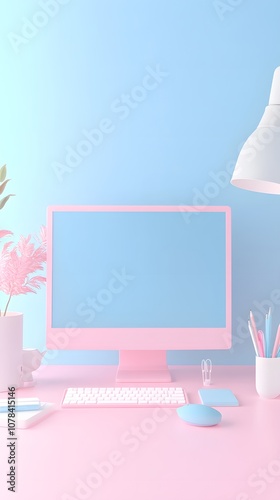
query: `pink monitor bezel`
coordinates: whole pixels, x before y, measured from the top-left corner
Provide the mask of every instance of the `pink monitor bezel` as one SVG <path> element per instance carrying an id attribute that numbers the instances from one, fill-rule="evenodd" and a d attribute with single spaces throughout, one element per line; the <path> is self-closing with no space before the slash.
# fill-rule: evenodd
<path id="1" fill-rule="evenodd" d="M 47 229 L 48 233 L 47 244 L 47 348 L 52 349 L 81 350 L 115 349 L 120 350 L 178 350 L 189 349 L 193 350 L 204 349 L 229 349 L 231 345 L 231 289 L 232 285 L 231 278 L 231 208 L 223 206 L 102 206 L 50 206 L 47 212 Z M 59 211 L 70 212 L 90 211 L 103 212 L 201 212 L 223 212 L 226 216 L 226 326 L 222 328 L 78 328 L 73 325 L 67 325 L 63 328 L 53 328 L 51 324 L 52 311 L 52 214 Z"/>

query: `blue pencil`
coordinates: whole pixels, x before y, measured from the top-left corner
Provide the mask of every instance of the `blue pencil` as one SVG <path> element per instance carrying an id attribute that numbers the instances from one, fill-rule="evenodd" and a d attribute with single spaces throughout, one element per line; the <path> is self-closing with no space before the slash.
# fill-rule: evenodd
<path id="1" fill-rule="evenodd" d="M 266 345 L 266 357 L 271 357 L 272 355 L 273 345 L 271 327 L 271 308 L 269 308 L 269 310 L 267 314 L 266 315 L 265 327 Z"/>

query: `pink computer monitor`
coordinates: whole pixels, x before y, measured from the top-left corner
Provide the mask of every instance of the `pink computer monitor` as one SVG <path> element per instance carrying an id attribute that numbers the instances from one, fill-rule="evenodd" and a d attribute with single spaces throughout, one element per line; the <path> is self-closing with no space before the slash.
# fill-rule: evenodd
<path id="1" fill-rule="evenodd" d="M 170 381 L 170 375 L 166 365 L 166 350 L 227 349 L 231 348 L 231 213 L 229 207 L 218 206 L 53 206 L 48 208 L 47 315 L 47 345 L 49 349 L 83 350 L 108 350 L 115 349 L 119 351 L 118 381 Z"/>

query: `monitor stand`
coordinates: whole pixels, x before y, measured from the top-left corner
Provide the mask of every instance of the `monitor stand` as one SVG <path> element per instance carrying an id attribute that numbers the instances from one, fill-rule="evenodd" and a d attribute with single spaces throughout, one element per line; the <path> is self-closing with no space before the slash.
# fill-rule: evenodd
<path id="1" fill-rule="evenodd" d="M 117 372 L 116 381 L 127 383 L 135 382 L 158 383 L 171 382 L 171 375 L 168 368 L 166 358 L 166 351 L 162 350 L 119 350 L 119 364 Z"/>

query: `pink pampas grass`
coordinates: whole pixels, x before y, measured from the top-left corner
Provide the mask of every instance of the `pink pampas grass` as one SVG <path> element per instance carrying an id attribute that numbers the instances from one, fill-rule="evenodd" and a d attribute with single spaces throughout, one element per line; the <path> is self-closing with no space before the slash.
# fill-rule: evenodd
<path id="1" fill-rule="evenodd" d="M 3 314 L 5 316 L 12 296 L 21 294 L 34 293 L 45 283 L 46 278 L 37 272 L 44 269 L 43 265 L 46 261 L 46 230 L 43 225 L 38 236 L 35 236 L 36 244 L 32 242 L 32 235 L 26 237 L 21 236 L 17 244 L 10 241 L 4 244 L 0 253 L 0 291 L 4 292 L 9 297 Z M 6 230 L 0 230 L 0 238 L 13 234 Z"/>

